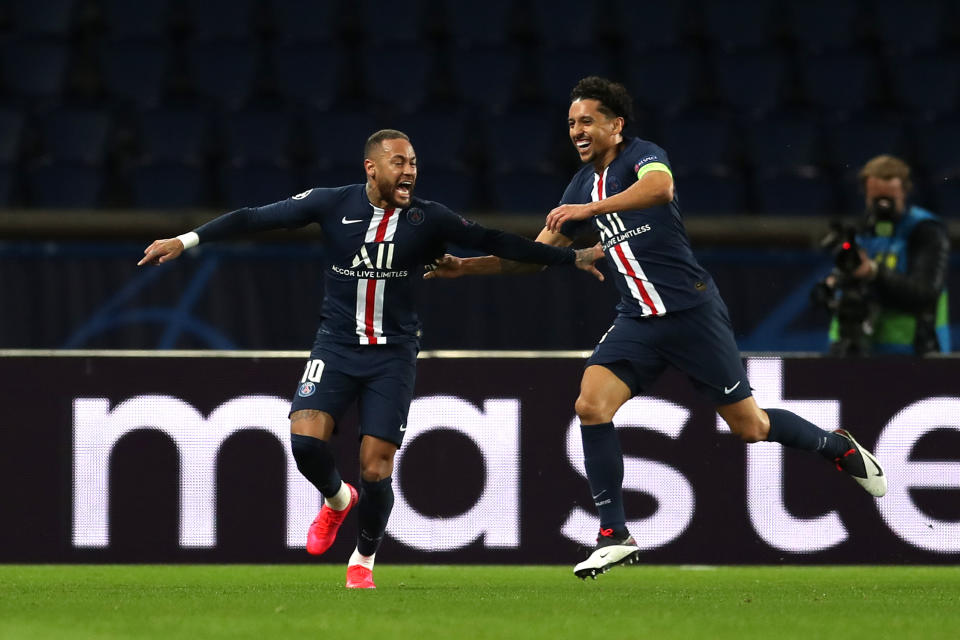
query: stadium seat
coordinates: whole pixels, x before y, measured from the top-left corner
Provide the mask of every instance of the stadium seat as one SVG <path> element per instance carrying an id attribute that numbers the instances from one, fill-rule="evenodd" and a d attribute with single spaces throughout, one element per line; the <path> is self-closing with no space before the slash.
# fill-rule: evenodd
<path id="1" fill-rule="evenodd" d="M 610 59 L 600 47 L 577 48 L 569 47 L 541 50 L 537 56 L 537 66 L 539 67 L 543 96 L 548 105 L 568 105 L 571 90 L 581 78 L 588 76 L 613 77 L 613 71 Z M 534 82 L 533 78 L 529 78 L 527 82 Z"/>
<path id="2" fill-rule="evenodd" d="M 138 0 L 134 2 L 127 0 L 101 0 L 100 4 L 102 9 L 107 36 L 114 40 L 137 39 L 162 39 L 167 33 L 171 19 L 171 0 Z"/>
<path id="3" fill-rule="evenodd" d="M 318 2 L 314 0 L 273 0 L 267 4 L 272 11 L 272 23 L 278 39 L 286 43 L 307 43 L 312 44 L 331 43 L 339 31 L 341 25 L 340 8 L 337 2 Z"/>
<path id="4" fill-rule="evenodd" d="M 12 206 L 13 202 L 14 168 L 0 166 L 0 208 Z"/>
<path id="5" fill-rule="evenodd" d="M 167 44 L 157 41 L 121 41 L 102 43 L 100 50 L 100 70 L 105 90 L 109 99 L 119 105 L 130 105 L 140 108 L 153 108 L 159 103 L 164 90 L 168 63 Z"/>
<path id="6" fill-rule="evenodd" d="M 148 164 L 198 166 L 203 160 L 208 148 L 209 141 L 208 126 L 206 117 L 201 110 L 179 109 L 157 109 L 146 111 L 139 115 L 137 124 L 140 153 L 140 161 Z"/>
<path id="7" fill-rule="evenodd" d="M 518 49 L 507 47 L 475 47 L 467 49 L 455 49 L 450 52 L 450 61 L 452 69 L 452 78 L 461 100 L 470 106 L 491 113 L 502 113 L 512 101 L 516 95 L 519 82 L 523 81 L 521 71 L 524 65 L 522 52 Z"/>
<path id="8" fill-rule="evenodd" d="M 474 173 L 454 170 L 440 165 L 433 166 L 429 165 L 417 175 L 416 196 L 441 203 L 462 214 L 474 208 L 477 198 L 476 182 Z"/>
<path id="9" fill-rule="evenodd" d="M 784 172 L 809 169 L 818 165 L 822 160 L 821 144 L 818 128 L 813 120 L 805 118 L 788 118 L 784 117 L 751 121 L 745 128 L 745 157 L 748 164 L 760 171 Z"/>
<path id="10" fill-rule="evenodd" d="M 99 168 L 58 164 L 44 164 L 28 171 L 27 180 L 29 206 L 44 208 L 92 208 L 98 206 L 103 177 Z"/>
<path id="11" fill-rule="evenodd" d="M 362 48 L 363 85 L 366 91 L 365 102 L 369 104 L 378 104 L 393 110 L 411 112 L 425 104 L 430 88 L 430 82 L 435 76 L 435 68 L 438 61 L 436 53 L 425 46 L 403 46 L 402 53 L 398 53 L 395 45 L 387 45 L 374 45 Z M 398 90 L 385 92 L 379 89 L 379 81 L 384 74 L 384 60 L 398 57 L 397 64 L 402 64 L 402 73 L 399 72 L 395 80 L 398 84 Z"/>
<path id="12" fill-rule="evenodd" d="M 323 171 L 345 168 L 356 173 L 356 181 L 363 175 L 363 148 L 368 136 L 374 132 L 389 125 L 369 113 L 357 112 L 343 112 L 306 118 L 306 126 L 317 168 Z"/>
<path id="13" fill-rule="evenodd" d="M 230 210 L 251 206 L 260 206 L 283 200 L 302 191 L 303 181 L 293 172 L 287 168 L 259 166 L 246 166 L 238 167 L 228 166 L 220 170 L 221 190 L 225 199 L 224 206 Z"/>
<path id="14" fill-rule="evenodd" d="M 887 51 L 898 52 L 936 51 L 942 42 L 945 17 L 943 6 L 939 0 L 913 0 L 906 2 L 899 0 L 877 0 L 871 2 L 869 14 L 873 17 L 873 33 Z"/>
<path id="15" fill-rule="evenodd" d="M 514 24 L 516 3 L 512 0 L 487 0 L 483 2 L 464 2 L 460 0 L 440 0 L 446 16 L 449 34 L 454 44 L 460 47 L 468 47 L 482 45 L 502 45 L 507 42 L 509 33 Z"/>
<path id="16" fill-rule="evenodd" d="M 886 153 L 904 157 L 904 130 L 901 123 L 893 121 L 856 120 L 848 122 L 842 122 L 828 126 L 826 130 L 825 144 L 828 154 L 828 165 L 842 170 L 851 169 L 859 170 L 866 161 L 875 156 Z"/>
<path id="17" fill-rule="evenodd" d="M 397 128 L 409 135 L 418 157 L 418 163 L 421 169 L 433 170 L 443 168 L 460 171 L 464 170 L 464 147 L 466 143 L 468 120 L 462 112 L 436 110 L 438 111 L 421 111 L 400 117 L 397 121 Z"/>
<path id="18" fill-rule="evenodd" d="M 783 22 L 791 39 L 803 50 L 810 52 L 821 52 L 829 50 L 847 50 L 854 47 L 862 34 L 860 8 L 856 2 L 838 2 L 834 0 L 806 0 L 802 2 L 785 3 L 782 9 L 786 14 Z"/>
<path id="19" fill-rule="evenodd" d="M 361 161 L 357 160 L 355 164 L 351 166 L 347 166 L 327 167 L 308 171 L 304 179 L 306 184 L 318 187 L 331 187 L 365 183 L 366 179 Z"/>
<path id="20" fill-rule="evenodd" d="M 836 191 L 833 181 L 818 174 L 804 175 L 797 173 L 784 173 L 772 175 L 759 174 L 754 182 L 754 187 L 759 213 L 763 215 L 807 215 L 830 216 L 836 215 L 840 210 L 838 204 Z"/>
<path id="21" fill-rule="evenodd" d="M 14 0 L 12 4 L 12 13 L 13 27 L 18 33 L 31 35 L 63 37 L 68 35 L 72 22 L 77 0 L 45 0 L 41 3 L 34 0 Z"/>
<path id="22" fill-rule="evenodd" d="M 746 191 L 742 177 L 736 174 L 721 175 L 704 172 L 678 172 L 674 171 L 677 200 L 684 217 L 707 215 L 743 215 L 747 210 Z"/>
<path id="23" fill-rule="evenodd" d="M 6 88 L 16 97 L 31 100 L 53 100 L 59 98 L 62 92 L 67 60 L 67 45 L 57 42 L 49 42 L 33 41 L 22 38 L 12 38 L 0 46 L 0 61 Z"/>
<path id="24" fill-rule="evenodd" d="M 277 46 L 272 53 L 273 63 L 272 72 L 281 94 L 290 104 L 307 106 L 322 110 L 330 108 L 342 94 L 346 60 L 342 49 L 332 44 L 322 44 L 288 43 Z"/>
<path id="25" fill-rule="evenodd" d="M 918 162 L 929 173 L 935 176 L 960 173 L 960 122 L 955 121 L 935 122 L 924 125 L 917 130 L 915 139 L 917 144 Z"/>
<path id="26" fill-rule="evenodd" d="M 96 166 L 101 164 L 104 159 L 111 122 L 110 116 L 105 111 L 85 109 L 61 108 L 50 113 L 41 124 L 45 155 L 50 156 L 54 163 L 79 164 Z"/>
<path id="27" fill-rule="evenodd" d="M 192 38 L 198 41 L 227 40 L 236 40 L 247 39 L 255 30 L 255 24 L 258 17 L 255 13 L 256 0 L 204 0 L 200 2 L 187 2 L 187 16 Z"/>
<path id="28" fill-rule="evenodd" d="M 877 84 L 874 60 L 868 55 L 861 53 L 845 52 L 841 53 L 828 53 L 804 56 L 799 59 L 801 82 L 807 102 L 820 110 L 823 115 L 850 114 L 860 112 L 872 101 Z"/>
<path id="29" fill-rule="evenodd" d="M 20 155 L 23 136 L 24 116 L 18 111 L 7 109 L 0 109 L 0 167 L 7 167 L 16 163 Z"/>
<path id="30" fill-rule="evenodd" d="M 781 56 L 772 51 L 762 56 L 755 53 L 736 53 L 713 56 L 714 77 L 718 93 L 718 98 L 725 104 L 744 114 L 759 115 L 775 109 L 781 101 L 782 84 L 785 76 L 785 63 Z"/>
<path id="31" fill-rule="evenodd" d="M 611 0 L 603 5 L 603 11 L 606 16 L 608 6 L 612 15 L 616 16 L 616 20 L 610 20 L 608 27 L 614 31 L 630 53 L 646 53 L 652 50 L 670 49 L 679 44 L 685 33 L 686 16 L 683 2 L 646 3 L 640 12 L 630 0 Z M 644 57 L 635 59 L 636 66 L 645 66 L 652 61 Z"/>
<path id="32" fill-rule="evenodd" d="M 555 154 L 561 144 L 565 149 L 569 142 L 562 122 L 552 122 L 541 114 L 534 112 L 528 113 L 512 113 L 505 116 L 497 116 L 489 119 L 486 124 L 485 146 L 487 159 L 496 174 L 507 174 L 517 171 L 523 171 L 529 173 L 549 173 L 554 167 Z"/>
<path id="33" fill-rule="evenodd" d="M 207 206 L 209 204 L 205 188 L 205 177 L 203 171 L 197 167 L 185 165 L 144 164 L 136 167 L 131 171 L 131 187 L 134 207 L 149 209 L 194 208 Z"/>
<path id="34" fill-rule="evenodd" d="M 754 0 L 748 3 L 741 0 L 711 0 L 701 5 L 702 35 L 712 46 L 724 50 L 749 49 L 760 49 L 769 48 L 773 43 L 775 33 L 773 27 L 774 10 L 775 4 L 772 0 Z"/>
<path id="35" fill-rule="evenodd" d="M 899 104 L 906 109 L 922 116 L 930 117 L 954 111 L 960 104 L 960 78 L 958 72 L 960 61 L 956 56 L 939 53 L 927 56 L 897 56 L 890 59 L 888 64 L 892 81 L 892 89 Z"/>
<path id="36" fill-rule="evenodd" d="M 229 163 L 236 166 L 255 165 L 288 166 L 291 141 L 291 125 L 286 112 L 257 110 L 227 114 L 221 121 L 222 136 L 224 144 L 224 152 Z"/>
<path id="37" fill-rule="evenodd" d="M 732 134 L 728 123 L 721 119 L 705 116 L 695 116 L 668 121 L 663 126 L 662 143 L 658 143 L 667 153 L 673 168 L 680 171 L 709 172 L 723 171 L 730 167 L 735 157 L 735 151 Z"/>
<path id="38" fill-rule="evenodd" d="M 199 43 L 187 49 L 188 73 L 192 80 L 192 85 L 196 92 L 214 105 L 229 109 L 236 109 L 243 105 L 252 94 L 254 89 L 258 61 L 256 48 L 245 42 L 219 42 L 215 43 Z"/>
<path id="39" fill-rule="evenodd" d="M 592 3 L 585 3 L 578 0 L 532 0 L 531 7 L 532 27 L 543 48 L 566 47 L 583 47 L 595 46 L 596 28 L 596 6 Z"/>
<path id="40" fill-rule="evenodd" d="M 383 43 L 411 43 L 422 42 L 425 29 L 427 2 L 423 0 L 410 0 L 401 4 L 385 4 L 376 0 L 362 0 L 356 4 L 360 11 L 360 24 L 364 38 L 372 42 Z"/>
<path id="41" fill-rule="evenodd" d="M 666 115 L 673 114 L 686 108 L 696 101 L 698 88 L 703 82 L 700 64 L 697 54 L 689 49 L 673 49 L 660 51 L 643 64 L 629 64 L 625 70 L 626 84 L 637 105 L 655 112 Z"/>
<path id="42" fill-rule="evenodd" d="M 554 174 L 519 170 L 508 173 L 499 173 L 490 179 L 488 185 L 492 202 L 492 206 L 497 213 L 513 213 L 545 215 L 558 204 L 568 183 L 568 179 Z"/>

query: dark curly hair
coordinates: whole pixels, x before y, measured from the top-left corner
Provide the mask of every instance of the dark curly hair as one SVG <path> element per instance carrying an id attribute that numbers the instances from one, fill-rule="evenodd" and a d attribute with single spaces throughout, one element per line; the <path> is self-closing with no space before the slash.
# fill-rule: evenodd
<path id="1" fill-rule="evenodd" d="M 621 84 L 596 76 L 589 76 L 580 80 L 571 92 L 571 102 L 584 99 L 594 99 L 600 103 L 599 110 L 610 118 L 620 117 L 624 118 L 624 128 L 632 121 L 633 117 L 632 99 L 626 88 Z"/>

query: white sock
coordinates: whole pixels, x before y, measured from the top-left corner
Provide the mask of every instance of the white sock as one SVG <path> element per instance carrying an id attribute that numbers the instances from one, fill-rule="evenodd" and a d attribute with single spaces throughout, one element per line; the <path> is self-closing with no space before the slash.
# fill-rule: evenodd
<path id="1" fill-rule="evenodd" d="M 351 494 L 346 482 L 341 482 L 340 488 L 335 495 L 325 499 L 325 504 L 335 510 L 340 511 L 346 508 L 349 504 Z"/>
<path id="2" fill-rule="evenodd" d="M 375 554 L 368 556 L 361 555 L 357 549 L 355 549 L 348 562 L 348 566 L 360 565 L 372 571 L 374 566 L 375 558 Z"/>

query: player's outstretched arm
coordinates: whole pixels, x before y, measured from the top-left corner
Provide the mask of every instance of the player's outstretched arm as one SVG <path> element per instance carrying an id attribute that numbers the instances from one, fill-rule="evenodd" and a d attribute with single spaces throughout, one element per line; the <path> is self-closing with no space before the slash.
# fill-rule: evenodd
<path id="1" fill-rule="evenodd" d="M 450 279 L 470 275 L 521 274 L 538 272 L 544 269 L 543 265 L 520 262 L 494 256 L 485 256 L 469 258 L 461 258 L 447 253 L 433 264 L 425 275 L 424 279 L 446 278 Z M 603 256 L 602 249 L 598 246 L 585 249 L 577 250 L 575 266 L 589 272 L 602 281 L 604 276 L 593 266 L 596 260 Z M 566 247 L 572 243 L 571 239 L 559 233 L 552 232 L 545 228 L 539 234 L 535 241 L 553 246 Z"/>
<path id="2" fill-rule="evenodd" d="M 596 261 L 604 257 L 602 246 L 599 242 L 592 247 L 576 250 L 576 259 L 575 266 L 580 269 L 592 274 L 600 281 L 604 280 L 603 274 L 594 266 Z"/>
<path id="3" fill-rule="evenodd" d="M 172 238 L 156 240 L 144 250 L 144 257 L 138 262 L 138 266 L 151 265 L 156 265 L 173 260 L 180 256 L 185 249 L 183 241 L 179 238 Z"/>

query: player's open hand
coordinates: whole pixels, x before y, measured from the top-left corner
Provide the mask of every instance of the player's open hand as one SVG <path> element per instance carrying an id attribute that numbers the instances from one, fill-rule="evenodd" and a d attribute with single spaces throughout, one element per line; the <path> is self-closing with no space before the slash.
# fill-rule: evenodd
<path id="1" fill-rule="evenodd" d="M 433 265 L 427 265 L 428 272 L 423 275 L 423 279 L 444 278 L 456 278 L 464 275 L 463 270 L 463 259 L 446 253 L 444 256 L 435 260 Z"/>
<path id="2" fill-rule="evenodd" d="M 177 258 L 184 250 L 184 246 L 181 240 L 175 238 L 167 239 L 156 240 L 144 250 L 144 257 L 138 262 L 138 266 L 149 265 L 157 265 Z"/>
<path id="3" fill-rule="evenodd" d="M 588 272 L 595 276 L 598 280 L 603 281 L 605 276 L 593 265 L 597 260 L 604 257 L 604 254 L 601 243 L 597 243 L 592 247 L 576 250 L 576 260 L 575 264 L 577 268 Z"/>
<path id="4" fill-rule="evenodd" d="M 569 220 L 583 220 L 592 217 L 593 212 L 590 204 L 565 204 L 557 207 L 550 211 L 546 219 L 546 226 L 551 232 L 558 233 L 565 222 Z"/>

